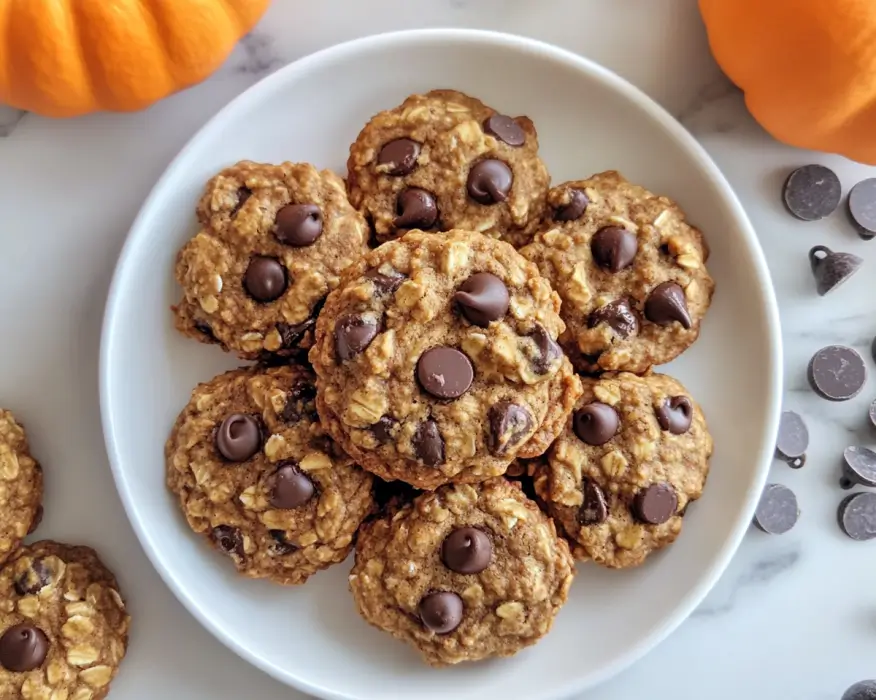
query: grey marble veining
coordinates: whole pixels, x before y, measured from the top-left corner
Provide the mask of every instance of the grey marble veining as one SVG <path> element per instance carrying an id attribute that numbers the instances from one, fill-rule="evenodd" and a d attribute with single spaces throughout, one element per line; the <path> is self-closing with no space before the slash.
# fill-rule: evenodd
<path id="1" fill-rule="evenodd" d="M 233 61 L 233 69 L 237 72 L 259 79 L 264 77 L 283 65 L 287 62 L 282 60 L 276 52 L 274 37 L 262 31 L 256 30 L 242 38 Z"/>

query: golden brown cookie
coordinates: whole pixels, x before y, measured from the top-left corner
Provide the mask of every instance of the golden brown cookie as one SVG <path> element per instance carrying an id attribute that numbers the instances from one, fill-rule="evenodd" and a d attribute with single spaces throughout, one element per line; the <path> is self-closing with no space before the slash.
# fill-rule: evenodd
<path id="1" fill-rule="evenodd" d="M 20 549 L 0 571 L 0 696 L 5 700 L 100 700 L 105 698 L 126 652 L 130 621 L 115 578 L 91 548 L 42 541 Z"/>
<path id="2" fill-rule="evenodd" d="M 23 427 L 8 410 L 0 409 L 0 564 L 19 546 L 25 536 L 36 528 L 42 516 L 43 475 L 40 464 L 30 455 L 28 441 Z"/>
<path id="3" fill-rule="evenodd" d="M 165 449 L 168 487 L 176 495 L 191 528 L 229 557 L 241 573 L 252 578 L 268 578 L 280 584 L 300 584 L 315 572 L 347 558 L 357 527 L 373 511 L 372 477 L 361 469 L 326 435 L 316 416 L 314 376 L 302 367 L 291 365 L 267 369 L 252 368 L 230 371 L 194 388 L 190 401 L 177 420 Z"/>
<path id="4" fill-rule="evenodd" d="M 351 202 L 372 222 L 379 242 L 390 240 L 412 229 L 443 231 L 456 228 L 476 231 L 521 245 L 529 239 L 542 213 L 550 176 L 538 155 L 538 141 L 534 124 L 526 117 L 509 117 L 458 91 L 435 90 L 423 95 L 411 95 L 399 106 L 374 116 L 351 146 L 348 164 L 348 186 Z"/>
<path id="5" fill-rule="evenodd" d="M 669 376 L 656 374 L 639 377 L 629 373 L 608 373 L 597 379 L 584 379 L 584 392 L 561 434 L 549 452 L 548 459 L 531 464 L 536 495 L 570 541 L 574 556 L 617 569 L 641 564 L 650 553 L 671 544 L 681 531 L 683 516 L 689 504 L 700 497 L 706 480 L 713 443 L 701 410 L 681 383 Z"/>
<path id="6" fill-rule="evenodd" d="M 209 182 L 197 210 L 203 229 L 182 248 L 177 257 L 176 276 L 184 295 L 174 310 L 177 329 L 202 342 L 214 342 L 246 359 L 292 355 L 311 346 L 314 320 L 327 293 L 337 285 L 340 271 L 365 252 L 369 233 L 365 221 L 348 202 L 343 180 L 329 170 L 320 171 L 308 164 L 267 165 L 244 161 L 222 171 Z"/>
<path id="7" fill-rule="evenodd" d="M 416 231 L 373 250 L 345 272 L 340 287 L 330 295 L 317 323 L 317 341 L 309 356 L 318 377 L 318 410 L 327 431 L 366 469 L 387 480 L 399 479 L 419 488 L 434 488 L 446 482 L 475 482 L 503 473 L 514 458 L 542 455 L 561 428 L 580 391 L 580 383 L 555 340 L 564 327 L 558 314 L 559 300 L 533 264 L 524 260 L 509 244 L 475 233 L 455 230 L 439 236 Z"/>
<path id="8" fill-rule="evenodd" d="M 533 241 L 520 252 L 535 263 L 562 298 L 561 314 L 568 328 L 559 341 L 578 371 L 621 370 L 642 373 L 654 365 L 667 363 L 687 349 L 698 337 L 701 322 L 709 306 L 715 285 L 704 265 L 709 253 L 701 232 L 689 224 L 676 203 L 625 180 L 620 174 L 611 170 L 581 181 L 566 182 L 550 190 L 548 197 L 548 216 Z"/>
<path id="9" fill-rule="evenodd" d="M 410 504 L 363 527 L 356 546 L 356 561 L 350 576 L 350 587 L 358 609 L 367 622 L 416 647 L 427 663 L 437 666 L 511 655 L 538 641 L 548 632 L 559 609 L 565 601 L 574 575 L 573 561 L 566 542 L 558 536 L 553 523 L 523 494 L 517 485 L 499 477 L 477 485 L 453 484 L 419 496 Z"/>

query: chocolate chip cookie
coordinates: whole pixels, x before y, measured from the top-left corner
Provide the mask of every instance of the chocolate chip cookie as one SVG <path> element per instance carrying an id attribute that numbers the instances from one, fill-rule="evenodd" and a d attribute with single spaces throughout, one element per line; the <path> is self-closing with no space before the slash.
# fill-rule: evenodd
<path id="1" fill-rule="evenodd" d="M 23 427 L 9 410 L 0 409 L 0 562 L 4 561 L 20 544 L 24 537 L 36 528 L 42 515 L 43 474 L 39 463 L 30 455 L 28 441 Z"/>
<path id="2" fill-rule="evenodd" d="M 565 601 L 575 572 L 567 543 L 557 536 L 554 524 L 512 483 L 500 477 L 477 485 L 455 484 L 420 495 L 410 504 L 364 526 L 357 541 L 355 562 L 349 584 L 360 613 L 367 622 L 414 646 L 433 667 L 513 654 L 536 642 L 548 632 L 556 614 Z"/>
<path id="3" fill-rule="evenodd" d="M 371 476 L 356 466 L 323 431 L 316 414 L 314 376 L 302 367 L 291 365 L 266 369 L 253 368 L 230 371 L 194 388 L 190 401 L 177 420 L 165 449 L 168 488 L 177 495 L 190 527 L 228 557 L 242 574 L 255 578 L 267 578 L 282 584 L 302 584 L 310 575 L 346 558 L 357 528 L 374 507 Z"/>
<path id="4" fill-rule="evenodd" d="M 329 171 L 318 171 L 313 165 L 287 163 L 272 165 L 242 162 L 219 173 L 209 183 L 197 209 L 202 229 L 178 254 L 175 274 L 184 296 L 174 310 L 177 329 L 202 342 L 216 343 L 246 359 L 293 355 L 312 344 L 314 320 L 327 293 L 337 285 L 340 271 L 365 252 L 369 233 L 364 219 L 348 202 L 342 178 Z"/>
<path id="5" fill-rule="evenodd" d="M 317 406 L 325 428 L 360 465 L 387 480 L 399 479 L 419 488 L 430 489 L 447 482 L 475 482 L 503 473 L 514 458 L 542 455 L 562 427 L 580 391 L 580 383 L 556 341 L 564 326 L 558 314 L 559 299 L 532 263 L 528 263 L 509 244 L 473 232 L 453 231 L 437 236 L 417 230 L 375 249 L 345 271 L 340 287 L 331 293 L 317 323 L 317 341 L 309 356 L 318 377 Z"/>
<path id="6" fill-rule="evenodd" d="M 478 231 L 519 245 L 529 240 L 543 211 L 550 176 L 539 157 L 536 130 L 528 117 L 509 117 L 462 93 L 449 90 L 435 90 L 423 95 L 411 95 L 399 106 L 374 116 L 351 147 L 348 163 L 348 187 L 351 202 L 367 216 L 381 242 L 392 239 L 411 229 L 442 231 L 456 228 Z"/>
<path id="7" fill-rule="evenodd" d="M 562 298 L 562 316 L 568 329 L 559 340 L 578 371 L 621 370 L 642 373 L 652 366 L 669 362 L 689 347 L 698 337 L 700 324 L 710 304 L 714 284 L 705 266 L 709 251 L 701 233 L 687 222 L 683 212 L 673 201 L 626 181 L 618 172 L 600 173 L 586 180 L 563 183 L 548 192 L 548 217 L 530 245 L 520 251 L 537 265 Z"/>
<path id="8" fill-rule="evenodd" d="M 649 554 L 673 542 L 681 531 L 683 515 L 689 504 L 700 497 L 707 476 L 713 443 L 701 410 L 678 381 L 665 375 L 655 374 L 639 377 L 629 373 L 608 373 L 597 379 L 584 379 L 584 392 L 561 434 L 549 452 L 547 460 L 532 464 L 536 494 L 570 541 L 574 555 L 614 569 L 640 565 Z"/>
<path id="9" fill-rule="evenodd" d="M 41 541 L 19 550 L 0 572 L 0 696 L 5 700 L 100 700 L 105 698 L 126 651 L 130 621 L 115 578 L 91 548 Z"/>

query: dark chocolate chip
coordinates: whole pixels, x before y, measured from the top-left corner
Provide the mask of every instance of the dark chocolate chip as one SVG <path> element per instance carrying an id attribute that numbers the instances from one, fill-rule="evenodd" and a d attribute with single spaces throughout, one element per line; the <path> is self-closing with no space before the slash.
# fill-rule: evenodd
<path id="1" fill-rule="evenodd" d="M 238 463 L 250 459 L 261 448 L 261 432 L 258 422 L 252 416 L 241 414 L 232 414 L 224 419 L 217 429 L 216 436 L 216 446 L 221 455 L 228 461 Z"/>
<path id="2" fill-rule="evenodd" d="M 469 173 L 467 183 L 467 190 L 470 197 L 480 204 L 491 205 L 505 201 L 510 193 L 513 181 L 513 174 L 509 166 L 502 161 L 494 159 L 487 159 L 479 162 L 472 167 Z"/>
<path id="3" fill-rule="evenodd" d="M 390 175 L 397 176 L 407 175 L 415 169 L 421 149 L 421 144 L 409 138 L 399 138 L 384 144 L 378 155 L 378 165 L 386 167 L 385 172 Z"/>
<path id="4" fill-rule="evenodd" d="M 304 418 L 315 423 L 318 419 L 315 402 L 316 396 L 316 388 L 311 382 L 298 382 L 288 393 L 284 407 L 279 416 L 281 420 L 288 424 L 294 424 Z"/>
<path id="5" fill-rule="evenodd" d="M 245 274 L 243 285 L 248 294 L 257 301 L 265 303 L 276 300 L 285 292 L 288 282 L 285 268 L 277 259 L 264 256 L 254 256 L 250 262 Z"/>
<path id="6" fill-rule="evenodd" d="M 315 317 L 319 310 L 314 308 L 314 315 L 304 321 L 297 324 L 289 324 L 282 322 L 277 322 L 277 330 L 281 338 L 281 350 L 276 353 L 282 355 L 295 348 L 307 332 L 314 327 L 316 321 Z"/>
<path id="7" fill-rule="evenodd" d="M 286 535 L 285 531 L 277 529 L 269 529 L 269 534 L 274 541 L 271 546 L 270 553 L 276 556 L 285 556 L 295 552 L 299 549 L 299 547 L 289 542 Z"/>
<path id="8" fill-rule="evenodd" d="M 776 456 L 795 468 L 802 467 L 805 462 L 805 455 L 809 442 L 808 430 L 800 415 L 791 411 L 784 411 L 781 416 L 776 445 Z"/>
<path id="9" fill-rule="evenodd" d="M 568 203 L 562 205 L 555 210 L 554 215 L 555 220 L 563 222 L 573 221 L 579 219 L 584 213 L 589 203 L 589 199 L 583 190 L 577 189 L 572 189 L 568 191 L 569 197 Z"/>
<path id="10" fill-rule="evenodd" d="M 841 700 L 876 700 L 876 680 L 864 680 L 856 683 L 849 687 L 844 693 Z"/>
<path id="11" fill-rule="evenodd" d="M 409 188 L 399 193 L 396 203 L 397 215 L 393 223 L 396 228 L 403 229 L 421 229 L 426 230 L 434 226 L 438 219 L 438 208 L 434 196 L 426 190 L 418 188 Z"/>
<path id="12" fill-rule="evenodd" d="M 532 339 L 535 344 L 536 349 L 536 353 L 531 359 L 531 364 L 533 369 L 537 374 L 541 375 L 549 373 L 562 358 L 562 351 L 556 341 L 552 338 L 544 327 L 536 323 L 534 329 L 528 337 Z"/>
<path id="13" fill-rule="evenodd" d="M 41 590 L 51 582 L 53 573 L 47 565 L 45 559 L 41 557 L 37 557 L 32 560 L 28 568 L 23 572 L 19 576 L 15 581 L 14 586 L 17 593 L 22 596 L 38 594 Z"/>
<path id="14" fill-rule="evenodd" d="M 763 531 L 769 534 L 783 534 L 791 529 L 796 523 L 800 513 L 796 496 L 790 489 L 780 484 L 767 484 L 756 508 L 754 519 L 754 524 Z"/>
<path id="15" fill-rule="evenodd" d="M 194 328 L 199 332 L 206 337 L 207 341 L 211 343 L 219 343 L 218 339 L 214 335 L 212 328 L 209 324 L 203 321 L 194 321 Z"/>
<path id="16" fill-rule="evenodd" d="M 474 368 L 468 357 L 458 349 L 444 346 L 428 349 L 422 354 L 417 363 L 417 377 L 423 389 L 430 394 L 440 399 L 454 399 L 463 395 L 471 386 L 474 376 Z"/>
<path id="17" fill-rule="evenodd" d="M 277 472 L 273 477 L 273 485 L 270 502 L 274 508 L 283 509 L 295 509 L 309 502 L 315 493 L 315 488 L 311 479 L 298 468 L 297 464 L 291 461 L 280 462 Z"/>
<path id="18" fill-rule="evenodd" d="M 236 560 L 242 559 L 244 555 L 242 534 L 238 528 L 227 525 L 220 525 L 213 528 L 211 535 L 214 541 L 221 551 Z"/>
<path id="19" fill-rule="evenodd" d="M 658 285 L 653 289 L 645 303 L 644 312 L 646 318 L 650 321 L 659 325 L 668 325 L 677 321 L 686 329 L 691 329 L 692 322 L 688 309 L 684 291 L 679 285 L 673 282 L 665 282 Z"/>
<path id="20" fill-rule="evenodd" d="M 38 668 L 43 664 L 49 649 L 49 641 L 44 632 L 30 623 L 21 623 L 8 628 L 0 638 L 0 666 L 13 673 L 24 673 Z"/>
<path id="21" fill-rule="evenodd" d="M 579 524 L 585 526 L 600 524 L 604 522 L 608 516 L 608 509 L 605 496 L 600 486 L 590 479 L 585 478 L 582 482 L 582 487 L 583 501 L 578 511 L 577 518 Z"/>
<path id="22" fill-rule="evenodd" d="M 492 454 L 502 456 L 517 449 L 529 436 L 534 426 L 534 420 L 529 410 L 518 404 L 505 400 L 501 400 L 491 406 L 488 412 L 489 434 L 489 446 Z"/>
<path id="23" fill-rule="evenodd" d="M 876 236 L 876 178 L 870 178 L 857 183 L 850 191 L 847 204 L 850 217 L 856 227 L 861 238 L 869 240 Z"/>
<path id="24" fill-rule="evenodd" d="M 675 396 L 673 397 L 667 397 L 655 411 L 656 416 L 661 429 L 677 435 L 682 434 L 688 431 L 692 422 L 693 411 L 693 407 L 689 398 L 685 396 Z"/>
<path id="25" fill-rule="evenodd" d="M 366 278 L 371 279 L 377 294 L 382 295 L 394 293 L 405 280 L 407 276 L 388 266 L 381 266 L 383 267 L 370 269 L 363 274 Z"/>
<path id="26" fill-rule="evenodd" d="M 521 126 L 510 116 L 495 113 L 485 120 L 483 124 L 484 131 L 489 134 L 508 145 L 516 147 L 522 146 L 525 142 L 525 133 Z"/>
<path id="27" fill-rule="evenodd" d="M 860 485 L 868 487 L 876 487 L 876 452 L 866 447 L 850 446 L 845 449 L 843 455 L 843 476 L 844 488 L 849 488 L 854 485 Z"/>
<path id="28" fill-rule="evenodd" d="M 234 218 L 240 210 L 252 195 L 252 190 L 244 186 L 237 189 L 237 202 L 234 206 L 229 215 L 230 218 Z"/>
<path id="29" fill-rule="evenodd" d="M 833 213 L 841 201 L 842 189 L 839 179 L 833 171 L 823 165 L 811 164 L 794 170 L 787 179 L 784 186 L 784 201 L 790 213 L 803 221 L 813 221 L 821 219 Z"/>
<path id="30" fill-rule="evenodd" d="M 453 297 L 463 316 L 471 323 L 484 328 L 488 327 L 491 322 L 501 320 L 505 315 L 509 307 L 510 299 L 507 287 L 500 278 L 490 273 L 479 272 L 473 274 L 461 284 Z"/>
<path id="31" fill-rule="evenodd" d="M 347 361 L 364 351 L 377 335 L 378 329 L 378 323 L 373 319 L 357 315 L 348 315 L 340 318 L 336 323 L 334 334 L 337 357 L 342 361 Z"/>
<path id="32" fill-rule="evenodd" d="M 876 493 L 868 492 L 858 492 L 845 497 L 839 505 L 837 514 L 839 526 L 845 534 L 853 540 L 862 541 L 876 538 Z"/>
<path id="33" fill-rule="evenodd" d="M 639 520 L 647 524 L 657 525 L 667 522 L 675 513 L 678 506 L 678 499 L 674 488 L 669 483 L 654 483 L 639 491 L 633 502 L 633 514 Z"/>
<path id="34" fill-rule="evenodd" d="M 843 401 L 853 398 L 861 391 L 867 380 L 867 371 L 862 357 L 852 348 L 835 345 L 822 348 L 812 358 L 808 367 L 808 379 L 813 390 L 821 397 L 831 401 Z"/>
<path id="35" fill-rule="evenodd" d="M 621 298 L 610 302 L 594 310 L 588 317 L 588 327 L 593 328 L 602 323 L 606 324 L 622 339 L 638 333 L 639 325 L 637 314 L 631 307 L 627 298 Z"/>
<path id="36" fill-rule="evenodd" d="M 591 250 L 594 262 L 601 267 L 615 273 L 624 269 L 632 264 L 638 248 L 637 238 L 635 234 L 621 227 L 615 226 L 607 226 L 600 229 L 593 237 L 591 241 Z"/>
<path id="37" fill-rule="evenodd" d="M 463 601 L 456 593 L 444 591 L 427 594 L 419 603 L 418 612 L 424 627 L 437 634 L 447 634 L 456 629 L 462 621 L 463 611 Z"/>
<path id="38" fill-rule="evenodd" d="M 573 430 L 577 437 L 587 444 L 596 446 L 603 445 L 614 437 L 620 426 L 619 416 L 614 408 L 604 403 L 598 402 L 592 402 L 575 411 L 573 415 Z"/>
<path id="39" fill-rule="evenodd" d="M 847 253 L 835 253 L 825 246 L 814 246 L 809 253 L 809 257 L 811 269 L 816 281 L 816 288 L 819 295 L 824 296 L 840 286 L 850 278 L 859 268 L 863 261 L 860 257 Z"/>
<path id="40" fill-rule="evenodd" d="M 276 216 L 276 229 L 275 236 L 282 243 L 295 247 L 303 247 L 312 245 L 320 236 L 323 230 L 323 217 L 321 209 L 315 204 L 289 204 L 280 209 Z"/>
<path id="41" fill-rule="evenodd" d="M 40 504 L 37 508 L 35 512 L 27 533 L 29 535 L 34 533 L 37 529 L 41 523 L 44 516 L 44 507 Z"/>
<path id="42" fill-rule="evenodd" d="M 489 538 L 483 531 L 473 527 L 464 527 L 453 530 L 444 540 L 441 551 L 441 557 L 445 566 L 452 571 L 462 574 L 476 574 L 486 569 L 490 563 L 492 552 L 492 544 Z"/>
<path id="43" fill-rule="evenodd" d="M 392 433 L 398 421 L 387 415 L 384 415 L 379 419 L 377 423 L 371 425 L 370 430 L 379 443 L 388 443 L 392 438 Z"/>
<path id="44" fill-rule="evenodd" d="M 435 467 L 444 463 L 445 457 L 445 445 L 436 422 L 431 418 L 419 423 L 411 439 L 412 448 L 416 457 L 427 466 Z"/>
<path id="45" fill-rule="evenodd" d="M 388 505 L 405 504 L 410 502 L 421 492 L 403 481 L 396 480 L 392 481 L 388 481 L 375 477 L 373 482 L 374 486 L 373 490 L 375 502 L 380 510 L 385 509 Z"/>

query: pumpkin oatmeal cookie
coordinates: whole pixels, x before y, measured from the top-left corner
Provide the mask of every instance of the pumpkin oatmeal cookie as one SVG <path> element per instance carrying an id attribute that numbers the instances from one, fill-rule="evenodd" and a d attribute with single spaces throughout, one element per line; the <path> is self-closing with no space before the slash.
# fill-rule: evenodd
<path id="1" fill-rule="evenodd" d="M 0 564 L 20 545 L 26 535 L 35 530 L 42 516 L 43 475 L 40 464 L 30 455 L 28 441 L 23 427 L 9 410 L 0 409 Z"/>

